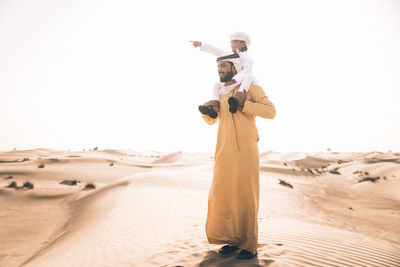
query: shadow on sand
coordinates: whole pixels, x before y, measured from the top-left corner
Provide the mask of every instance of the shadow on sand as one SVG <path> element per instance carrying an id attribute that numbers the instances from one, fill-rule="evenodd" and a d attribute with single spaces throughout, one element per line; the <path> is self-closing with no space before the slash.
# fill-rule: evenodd
<path id="1" fill-rule="evenodd" d="M 246 260 L 240 260 L 236 259 L 236 255 L 238 254 L 238 251 L 233 253 L 229 255 L 222 255 L 215 251 L 208 251 L 203 260 L 199 263 L 198 267 L 225 267 L 232 266 L 236 267 L 241 266 L 252 266 L 257 267 L 261 266 L 261 267 L 270 265 L 274 261 L 272 260 L 263 260 L 258 258 L 257 256 L 252 259 Z"/>

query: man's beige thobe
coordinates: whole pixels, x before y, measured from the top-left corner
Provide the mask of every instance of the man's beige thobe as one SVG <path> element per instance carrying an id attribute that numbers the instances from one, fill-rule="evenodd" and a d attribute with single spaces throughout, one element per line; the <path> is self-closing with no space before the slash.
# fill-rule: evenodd
<path id="1" fill-rule="evenodd" d="M 209 125 L 219 122 L 214 164 L 212 184 L 209 191 L 207 219 L 205 227 L 208 242 L 214 244 L 230 244 L 254 253 L 257 251 L 258 235 L 259 182 L 259 158 L 258 143 L 259 137 L 255 122 L 255 116 L 271 119 L 275 118 L 275 107 L 269 100 L 264 91 L 259 85 L 252 84 L 248 91 L 243 110 L 238 109 L 234 115 L 229 110 L 228 98 L 236 93 L 239 88 L 239 85 L 226 95 L 220 95 L 220 110 L 218 117 L 214 119 L 206 115 L 201 116 Z"/>

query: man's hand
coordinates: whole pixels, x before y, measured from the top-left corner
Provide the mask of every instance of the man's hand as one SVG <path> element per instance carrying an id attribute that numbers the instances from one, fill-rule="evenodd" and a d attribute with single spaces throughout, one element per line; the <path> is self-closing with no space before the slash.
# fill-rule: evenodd
<path id="1" fill-rule="evenodd" d="M 245 104 L 247 94 L 246 91 L 242 91 L 244 92 L 238 92 L 235 94 L 235 98 L 237 98 L 239 106 L 242 108 L 244 107 L 244 102 Z"/>
<path id="2" fill-rule="evenodd" d="M 196 47 L 200 47 L 201 46 L 201 42 L 199 41 L 189 41 L 192 42 L 193 45 L 196 49 Z"/>

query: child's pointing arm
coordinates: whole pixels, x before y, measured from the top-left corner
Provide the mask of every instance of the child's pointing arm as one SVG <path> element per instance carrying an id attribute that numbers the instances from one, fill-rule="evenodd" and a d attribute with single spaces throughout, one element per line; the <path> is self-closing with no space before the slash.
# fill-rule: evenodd
<path id="1" fill-rule="evenodd" d="M 216 56 L 220 56 L 222 53 L 226 52 L 226 51 L 211 45 L 203 42 L 197 41 L 191 41 L 194 47 L 200 47 L 200 50 L 206 52 L 210 53 Z"/>

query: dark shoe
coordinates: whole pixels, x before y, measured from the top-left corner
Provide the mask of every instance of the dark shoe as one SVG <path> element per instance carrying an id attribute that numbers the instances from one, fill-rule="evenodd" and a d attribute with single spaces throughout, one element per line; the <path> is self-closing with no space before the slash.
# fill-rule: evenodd
<path id="1" fill-rule="evenodd" d="M 229 254 L 239 249 L 239 248 L 235 246 L 226 245 L 224 246 L 223 247 L 219 249 L 218 253 L 222 254 L 224 255 Z"/>
<path id="2" fill-rule="evenodd" d="M 254 258 L 257 254 L 257 252 L 254 254 L 246 250 L 241 250 L 239 254 L 235 257 L 238 259 L 250 259 Z"/>
<path id="3" fill-rule="evenodd" d="M 234 97 L 230 97 L 228 100 L 228 103 L 230 107 L 229 106 L 229 111 L 232 113 L 236 113 L 237 110 L 239 106 L 238 100 Z"/>
<path id="4" fill-rule="evenodd" d="M 213 110 L 211 106 L 199 105 L 198 110 L 199 108 L 199 110 L 202 114 L 210 116 L 212 118 L 217 118 L 218 114 L 218 113 Z"/>

